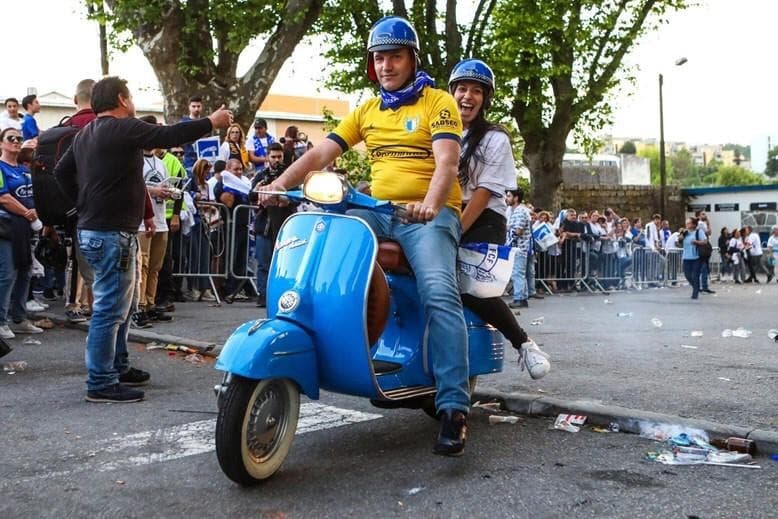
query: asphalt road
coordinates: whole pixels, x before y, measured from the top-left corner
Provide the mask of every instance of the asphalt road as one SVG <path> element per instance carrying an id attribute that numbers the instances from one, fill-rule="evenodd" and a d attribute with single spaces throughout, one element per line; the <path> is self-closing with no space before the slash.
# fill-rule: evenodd
<path id="1" fill-rule="evenodd" d="M 83 400 L 83 331 L 56 329 L 38 337 L 40 346 L 12 342 L 16 350 L 2 361 L 27 360 L 28 370 L 11 375 L 0 374 L 0 421 L 6 441 L 0 471 L 0 517 L 211 517 L 215 516 L 292 517 L 396 516 L 411 517 L 590 517 L 774 517 L 778 504 L 778 462 L 760 457 L 761 470 L 705 466 L 666 466 L 643 459 L 657 444 L 631 434 L 598 434 L 587 429 L 575 434 L 549 430 L 550 420 L 522 417 L 518 424 L 489 426 L 482 410 L 472 412 L 467 453 L 462 459 L 445 459 L 430 454 L 437 425 L 420 411 L 379 411 L 360 399 L 330 394 L 303 407 L 310 427 L 296 438 L 289 457 L 279 473 L 260 487 L 245 490 L 231 483 L 220 471 L 211 442 L 215 405 L 211 388 L 221 377 L 210 364 L 194 365 L 160 350 L 146 351 L 144 345 L 132 345 L 133 362 L 154 374 L 145 403 L 118 405 L 87 404 Z M 536 302 L 519 318 L 524 322 L 543 314 L 544 325 L 528 328 L 553 356 L 554 370 L 544 381 L 532 382 L 511 363 L 506 373 L 479 381 L 479 386 L 528 391 L 540 389 L 561 397 L 582 398 L 727 422 L 776 426 L 778 347 L 766 338 L 767 328 L 776 327 L 773 302 L 778 286 L 722 290 L 692 306 L 685 289 L 648 291 L 612 296 L 563 296 Z M 257 312 L 247 304 L 218 308 L 192 304 L 181 306 L 174 323 L 157 327 L 170 334 L 184 329 L 197 338 L 219 339 L 223 330 Z M 742 326 L 754 331 L 750 339 L 720 338 L 721 329 Z M 705 332 L 702 338 L 682 337 L 695 328 Z M 616 318 L 618 311 L 633 312 L 633 318 Z M 656 329 L 650 321 L 656 315 L 664 323 Z M 696 345 L 697 349 L 681 348 L 679 344 Z"/>

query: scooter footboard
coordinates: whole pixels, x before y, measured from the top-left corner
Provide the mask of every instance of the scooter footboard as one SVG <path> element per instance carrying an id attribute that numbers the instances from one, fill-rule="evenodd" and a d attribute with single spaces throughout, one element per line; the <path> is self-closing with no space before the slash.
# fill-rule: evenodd
<path id="1" fill-rule="evenodd" d="M 316 353 L 312 340 L 308 333 L 294 323 L 281 319 L 261 319 L 245 323 L 235 330 L 225 344 L 216 362 L 216 369 L 253 379 L 288 378 L 296 382 L 303 393 L 312 399 L 319 399 L 319 384 Z"/>

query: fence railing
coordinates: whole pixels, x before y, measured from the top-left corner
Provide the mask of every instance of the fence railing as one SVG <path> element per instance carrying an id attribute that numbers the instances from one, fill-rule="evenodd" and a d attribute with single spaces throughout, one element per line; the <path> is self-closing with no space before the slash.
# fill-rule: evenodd
<path id="1" fill-rule="evenodd" d="M 604 291 L 631 288 L 641 289 L 646 287 L 673 286 L 686 282 L 683 273 L 682 249 L 670 249 L 660 251 L 645 247 L 634 247 L 629 250 L 624 248 L 613 250 L 596 250 L 591 244 L 578 239 L 568 239 L 553 251 L 549 250 L 535 253 L 536 280 L 550 293 L 571 288 Z M 716 246 L 708 262 L 711 279 L 721 280 L 721 257 Z"/>

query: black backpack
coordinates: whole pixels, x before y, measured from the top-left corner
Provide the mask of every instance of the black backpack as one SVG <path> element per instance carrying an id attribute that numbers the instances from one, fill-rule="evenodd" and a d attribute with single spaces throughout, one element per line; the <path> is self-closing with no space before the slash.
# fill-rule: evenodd
<path id="1" fill-rule="evenodd" d="M 54 168 L 69 147 L 80 128 L 70 125 L 70 118 L 66 116 L 58 125 L 43 132 L 38 136 L 38 144 L 33 157 L 31 172 L 35 206 L 39 219 L 46 225 L 64 225 L 68 219 L 74 217 L 76 213 L 75 203 L 63 190 L 53 174 Z"/>

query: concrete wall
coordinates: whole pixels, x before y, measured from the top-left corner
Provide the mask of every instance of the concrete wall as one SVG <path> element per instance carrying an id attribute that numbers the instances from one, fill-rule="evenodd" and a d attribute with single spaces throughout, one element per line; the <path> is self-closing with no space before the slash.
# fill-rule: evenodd
<path id="1" fill-rule="evenodd" d="M 607 185 L 594 186 L 582 185 L 569 185 L 565 184 L 561 190 L 560 197 L 563 209 L 569 207 L 588 211 L 596 208 L 601 213 L 605 208 L 610 207 L 618 214 L 623 217 L 632 218 L 641 217 L 645 223 L 650 219 L 652 214 L 659 212 L 660 205 L 659 186 Z M 667 186 L 666 217 L 670 222 L 671 228 L 676 229 L 682 225 L 685 217 L 684 211 L 685 207 L 680 190 L 674 186 Z"/>
<path id="2" fill-rule="evenodd" d="M 621 164 L 621 184 L 628 185 L 637 185 L 646 186 L 650 185 L 650 159 L 643 157 L 639 157 L 635 155 L 620 154 Z"/>

